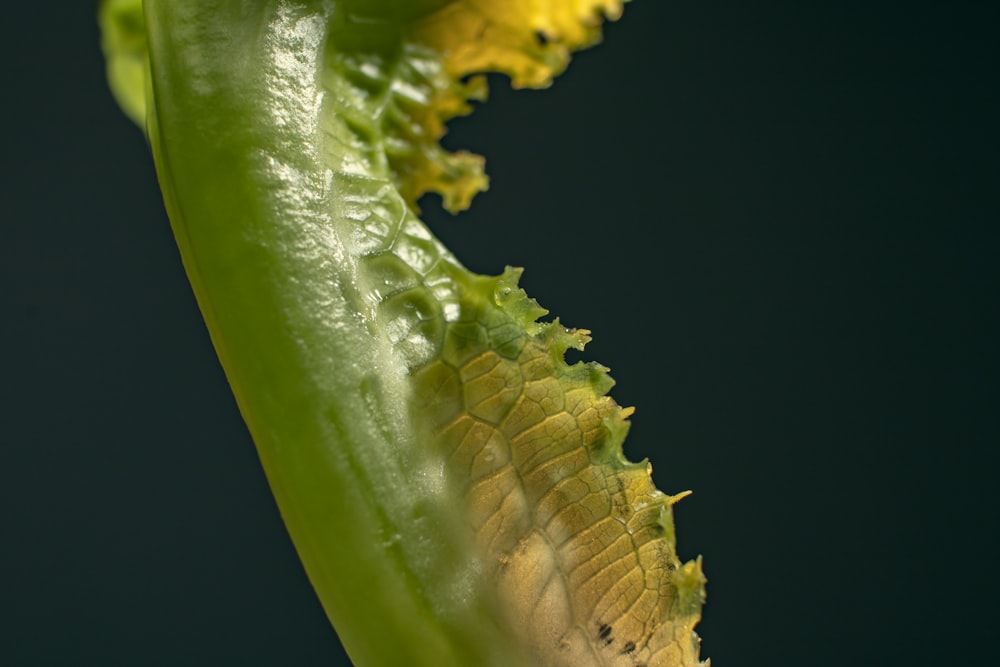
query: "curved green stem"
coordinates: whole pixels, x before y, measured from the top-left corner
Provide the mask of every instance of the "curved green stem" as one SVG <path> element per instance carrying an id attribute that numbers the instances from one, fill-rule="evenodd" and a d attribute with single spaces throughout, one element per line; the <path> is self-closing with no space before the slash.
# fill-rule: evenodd
<path id="1" fill-rule="evenodd" d="M 518 288 L 516 269 L 495 278 L 476 276 L 462 267 L 415 216 L 415 197 L 437 189 L 457 209 L 485 184 L 480 159 L 445 153 L 437 144 L 445 118 L 467 110 L 466 98 L 483 94 L 480 82 L 461 77 L 486 65 L 508 70 L 521 84 L 542 85 L 565 64 L 569 49 L 596 39 L 596 9 L 621 7 L 607 0 L 568 0 L 554 9 L 539 0 L 511 10 L 469 0 L 321 1 L 147 0 L 144 7 L 147 54 L 131 36 L 125 2 L 108 0 L 104 12 L 112 84 L 133 118 L 143 116 L 172 226 L 197 299 L 284 518 L 313 585 L 348 652 L 357 665 L 696 665 L 698 621 L 704 584 L 698 560 L 681 564 L 675 552 L 670 498 L 653 488 L 647 463 L 630 463 L 620 454 L 629 414 L 605 395 L 613 383 L 600 365 L 564 363 L 564 350 L 585 345 L 587 333 L 535 321 L 544 312 Z M 537 31 L 560 38 L 537 41 Z"/>

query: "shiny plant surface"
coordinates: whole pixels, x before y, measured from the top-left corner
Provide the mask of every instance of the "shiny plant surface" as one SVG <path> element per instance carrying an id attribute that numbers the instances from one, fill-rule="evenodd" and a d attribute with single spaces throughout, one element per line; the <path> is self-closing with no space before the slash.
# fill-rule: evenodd
<path id="1" fill-rule="evenodd" d="M 292 2 L 110 0 L 101 6 L 110 81 L 125 112 L 147 130 L 168 212 L 189 278 L 291 536 L 331 621 L 356 665 L 615 665 L 643 667 L 699 664 L 696 625 L 704 595 L 700 561 L 681 563 L 676 555 L 670 498 L 653 488 L 647 463 L 629 463 L 620 453 L 630 414 L 605 395 L 613 384 L 601 365 L 564 362 L 563 354 L 588 342 L 587 332 L 537 320 L 546 313 L 518 287 L 518 268 L 494 277 L 471 274 L 421 224 L 415 202 L 425 191 L 439 192 L 450 210 L 461 210 L 486 183 L 480 157 L 447 153 L 437 144 L 448 118 L 469 111 L 468 100 L 485 97 L 484 71 L 504 71 L 517 86 L 543 87 L 566 65 L 570 51 L 598 40 L 601 17 L 617 18 L 622 4 L 612 0 L 496 2 L 467 0 Z"/>

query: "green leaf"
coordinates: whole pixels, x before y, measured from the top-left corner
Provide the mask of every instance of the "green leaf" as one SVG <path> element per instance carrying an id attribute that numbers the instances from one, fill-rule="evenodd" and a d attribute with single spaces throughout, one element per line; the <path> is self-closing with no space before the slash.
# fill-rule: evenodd
<path id="1" fill-rule="evenodd" d="M 118 104 L 129 118 L 138 125 L 144 126 L 146 114 L 146 89 L 149 68 L 144 19 L 142 13 L 142 0 L 104 0 L 100 5 L 98 18 L 102 37 L 102 49 L 105 55 L 109 85 Z"/>
<path id="2" fill-rule="evenodd" d="M 545 86 L 566 64 L 571 50 L 597 41 L 601 15 L 618 16 L 618 1 L 458 0 L 320 2 L 209 0 L 147 0 L 142 18 L 140 3 L 107 1 L 101 9 L 112 89 L 132 119 L 144 118 L 172 226 L 205 320 L 303 564 L 346 649 L 357 665 L 695 665 L 703 582 L 699 560 L 681 564 L 676 554 L 670 506 L 677 500 L 654 489 L 648 463 L 629 463 L 621 453 L 629 413 L 606 395 L 613 383 L 599 364 L 565 364 L 567 348 L 583 349 L 588 333 L 537 321 L 545 312 L 517 286 L 519 269 L 492 278 L 469 273 L 416 218 L 416 198 L 426 191 L 440 192 L 451 209 L 462 209 L 485 183 L 480 158 L 446 153 L 438 144 L 446 119 L 469 110 L 468 99 L 484 97 L 486 84 L 470 75 L 489 69 L 505 71 L 517 85 Z"/>

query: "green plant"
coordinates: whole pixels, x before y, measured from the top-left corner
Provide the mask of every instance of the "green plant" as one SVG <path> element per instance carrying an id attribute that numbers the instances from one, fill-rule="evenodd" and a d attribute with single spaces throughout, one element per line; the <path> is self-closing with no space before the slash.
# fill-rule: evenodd
<path id="1" fill-rule="evenodd" d="M 494 277 L 470 274 L 417 219 L 416 199 L 427 191 L 439 192 L 449 210 L 461 210 L 486 183 L 479 157 L 448 153 L 438 145 L 446 121 L 486 94 L 481 71 L 500 70 L 520 86 L 544 86 L 565 66 L 570 52 L 599 38 L 600 12 L 617 18 L 621 0 L 347 0 L 335 1 L 106 0 L 101 13 L 111 86 L 126 113 L 147 131 L 165 201 L 189 278 L 284 518 L 313 585 L 348 652 L 357 665 L 695 665 L 703 582 L 699 560 L 681 564 L 675 552 L 670 498 L 653 488 L 647 463 L 630 463 L 620 452 L 629 414 L 606 395 L 613 383 L 599 364 L 565 364 L 566 349 L 583 349 L 588 333 L 537 321 L 545 312 L 517 286 L 519 269 Z"/>

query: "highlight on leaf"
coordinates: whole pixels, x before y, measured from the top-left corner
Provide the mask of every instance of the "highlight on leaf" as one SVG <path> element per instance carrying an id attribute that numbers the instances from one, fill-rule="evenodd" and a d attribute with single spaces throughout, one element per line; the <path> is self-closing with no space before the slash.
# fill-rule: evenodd
<path id="1" fill-rule="evenodd" d="M 235 0 L 145 0 L 105 0 L 100 11 L 111 86 L 128 116 L 147 129 L 167 207 L 194 290 L 296 548 L 327 613 L 356 665 L 539 665 L 558 667 L 692 667 L 699 664 L 697 634 L 705 582 L 699 558 L 682 564 L 676 553 L 672 505 L 686 494 L 667 496 L 654 488 L 649 462 L 630 463 L 621 452 L 632 409 L 619 407 L 608 394 L 614 383 L 599 363 L 566 363 L 567 349 L 583 350 L 590 333 L 539 320 L 546 312 L 517 285 L 522 270 L 509 268 L 500 276 L 477 276 L 463 267 L 416 217 L 417 198 L 437 191 L 450 211 L 462 210 L 487 183 L 481 157 L 440 148 L 446 122 L 486 97 L 485 72 L 506 72 L 515 86 L 545 87 L 567 65 L 570 52 L 599 41 L 601 21 L 621 15 L 621 0 L 267 0 L 251 5 Z"/>

